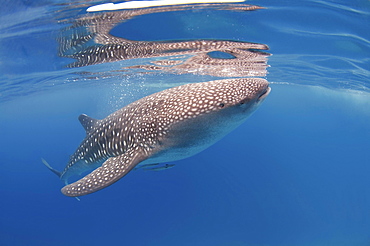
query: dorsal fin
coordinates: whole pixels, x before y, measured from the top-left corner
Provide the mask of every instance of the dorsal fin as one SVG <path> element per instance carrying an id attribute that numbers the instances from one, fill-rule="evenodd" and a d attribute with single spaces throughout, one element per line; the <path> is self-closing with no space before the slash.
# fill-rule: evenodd
<path id="1" fill-rule="evenodd" d="M 91 131 L 95 126 L 99 120 L 95 119 L 94 119 L 90 117 L 85 114 L 81 114 L 78 119 L 79 119 L 79 120 L 81 124 L 84 128 L 87 133 Z"/>

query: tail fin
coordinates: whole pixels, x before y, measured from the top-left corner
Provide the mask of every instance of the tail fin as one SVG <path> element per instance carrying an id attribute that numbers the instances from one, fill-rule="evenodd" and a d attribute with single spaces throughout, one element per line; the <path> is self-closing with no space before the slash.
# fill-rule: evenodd
<path id="1" fill-rule="evenodd" d="M 60 179 L 61 177 L 61 172 L 60 172 L 57 170 L 53 168 L 49 165 L 45 159 L 41 158 L 41 160 L 46 167 L 51 171 L 56 174 Z M 76 200 L 80 201 L 79 197 L 75 197 L 76 199 Z M 65 181 L 66 185 L 68 184 L 67 181 Z"/>
<path id="2" fill-rule="evenodd" d="M 51 171 L 56 174 L 60 179 L 61 176 L 61 172 L 60 172 L 53 168 L 42 158 L 41 159 L 41 160 L 46 167 Z"/>

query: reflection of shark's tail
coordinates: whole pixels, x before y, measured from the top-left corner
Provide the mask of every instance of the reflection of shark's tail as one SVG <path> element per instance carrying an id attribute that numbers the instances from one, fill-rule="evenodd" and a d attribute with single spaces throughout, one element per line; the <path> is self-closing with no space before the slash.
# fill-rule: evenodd
<path id="1" fill-rule="evenodd" d="M 42 161 L 45 166 L 54 173 L 60 178 L 61 176 L 61 172 L 58 171 L 50 166 L 47 162 L 47 161 L 42 158 L 41 159 Z"/>

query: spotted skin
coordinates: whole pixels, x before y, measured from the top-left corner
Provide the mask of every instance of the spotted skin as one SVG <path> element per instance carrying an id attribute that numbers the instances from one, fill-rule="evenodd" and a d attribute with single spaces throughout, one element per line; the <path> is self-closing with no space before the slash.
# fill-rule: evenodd
<path id="1" fill-rule="evenodd" d="M 60 178 L 66 182 L 70 176 L 74 175 L 101 165 L 85 177 L 71 184 L 67 185 L 62 189 L 62 193 L 67 196 L 80 196 L 95 192 L 108 186 L 120 179 L 139 164 L 144 165 L 148 164 L 170 162 L 191 156 L 203 150 L 216 142 L 244 121 L 260 104 L 270 92 L 267 81 L 259 78 L 245 78 L 241 79 L 228 79 L 183 85 L 162 91 L 143 98 L 124 107 L 101 120 L 93 119 L 83 114 L 78 118 L 86 131 L 86 137 L 71 158 L 64 171 L 60 173 Z"/>
<path id="2" fill-rule="evenodd" d="M 105 162 L 93 172 L 87 175 L 83 178 L 70 185 L 68 185 L 62 188 L 62 193 L 68 196 L 79 196 L 97 191 L 116 182 L 130 171 L 131 171 L 133 167 L 145 158 L 145 155 L 141 152 L 139 148 L 133 148 L 125 152 L 125 154 L 110 158 Z"/>

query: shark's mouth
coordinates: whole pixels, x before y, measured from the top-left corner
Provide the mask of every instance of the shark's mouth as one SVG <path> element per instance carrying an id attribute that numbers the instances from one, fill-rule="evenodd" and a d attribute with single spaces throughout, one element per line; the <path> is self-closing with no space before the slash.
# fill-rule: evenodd
<path id="1" fill-rule="evenodd" d="M 268 94 L 270 93 L 271 89 L 270 87 L 267 87 L 263 93 L 259 96 L 258 101 L 262 100 L 267 97 Z"/>

